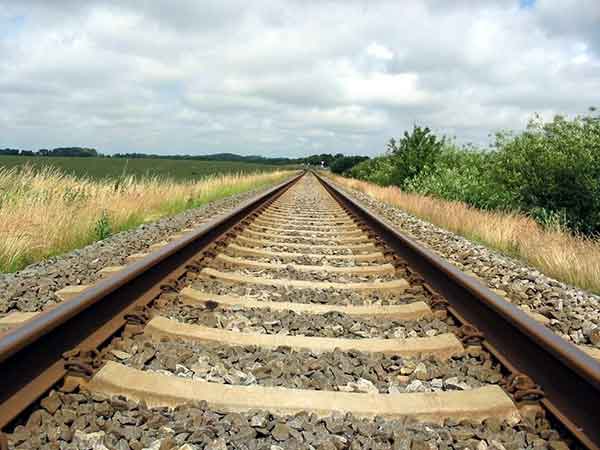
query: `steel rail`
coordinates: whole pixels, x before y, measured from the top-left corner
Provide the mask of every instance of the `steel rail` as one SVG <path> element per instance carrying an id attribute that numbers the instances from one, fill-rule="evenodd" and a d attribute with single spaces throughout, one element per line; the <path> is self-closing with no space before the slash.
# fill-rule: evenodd
<path id="1" fill-rule="evenodd" d="M 250 215 L 266 207 L 303 176 L 304 172 L 245 202 L 228 214 L 218 217 L 137 262 L 128 265 L 121 271 L 106 279 L 100 281 L 76 297 L 38 315 L 18 327 L 0 335 L 0 429 L 4 428 L 57 383 L 67 374 L 63 354 L 74 349 L 87 350 L 97 349 L 127 324 L 126 317 L 149 303 L 160 294 L 163 288 L 172 284 L 185 273 L 188 265 L 198 258 L 206 247 L 229 231 Z"/>
<path id="2" fill-rule="evenodd" d="M 583 445 L 591 449 L 600 449 L 600 364 L 592 358 L 541 324 L 473 278 L 468 276 L 449 263 L 394 228 L 389 222 L 374 215 L 359 202 L 351 198 L 328 180 L 316 173 L 318 179 L 331 195 L 352 214 L 363 222 L 430 285 L 448 301 L 453 312 L 463 320 L 473 325 L 482 332 L 485 338 L 484 344 L 510 372 L 526 374 L 543 389 L 545 396 L 540 402 Z"/>

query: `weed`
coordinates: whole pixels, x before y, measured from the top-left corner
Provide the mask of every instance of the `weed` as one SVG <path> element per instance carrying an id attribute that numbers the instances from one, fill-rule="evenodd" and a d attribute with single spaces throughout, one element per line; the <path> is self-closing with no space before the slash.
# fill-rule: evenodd
<path id="1" fill-rule="evenodd" d="M 103 240 L 110 236 L 112 233 L 111 225 L 109 216 L 106 210 L 103 210 L 100 217 L 96 223 L 94 227 L 94 236 L 96 240 Z"/>

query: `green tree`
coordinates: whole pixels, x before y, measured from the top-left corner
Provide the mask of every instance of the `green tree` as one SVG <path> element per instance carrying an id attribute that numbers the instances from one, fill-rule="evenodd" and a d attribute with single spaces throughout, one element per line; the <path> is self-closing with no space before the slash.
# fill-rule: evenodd
<path id="1" fill-rule="evenodd" d="M 387 145 L 388 153 L 391 157 L 393 168 L 390 179 L 391 183 L 403 187 L 412 179 L 420 174 L 425 168 L 433 166 L 437 158 L 440 154 L 445 144 L 445 138 L 439 138 L 433 134 L 428 127 L 424 127 L 414 126 L 411 133 L 405 131 L 403 136 L 400 140 L 391 139 Z"/>

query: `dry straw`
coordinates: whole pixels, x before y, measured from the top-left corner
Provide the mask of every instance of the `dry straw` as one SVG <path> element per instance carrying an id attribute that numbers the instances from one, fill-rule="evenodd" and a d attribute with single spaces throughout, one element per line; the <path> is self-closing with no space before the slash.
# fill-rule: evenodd
<path id="1" fill-rule="evenodd" d="M 376 199 L 400 208 L 420 218 L 470 239 L 480 242 L 524 261 L 551 277 L 594 292 L 600 292 L 600 242 L 585 237 L 575 236 L 567 231 L 559 230 L 545 229 L 530 218 L 520 214 L 484 211 L 469 206 L 464 203 L 451 201 L 405 192 L 396 187 L 381 187 L 371 183 L 331 175 L 333 179 L 342 186 L 360 191 Z"/>
<path id="2" fill-rule="evenodd" d="M 102 237 L 106 233 L 119 231 L 226 196 L 276 183 L 291 173 L 283 171 L 251 174 L 237 174 L 217 175 L 193 181 L 181 182 L 157 178 L 138 178 L 127 176 L 117 179 L 93 180 L 67 175 L 52 167 L 46 167 L 40 170 L 26 166 L 22 168 L 0 168 L 0 270 L 7 271 L 19 269 L 29 263 L 85 245 Z"/>

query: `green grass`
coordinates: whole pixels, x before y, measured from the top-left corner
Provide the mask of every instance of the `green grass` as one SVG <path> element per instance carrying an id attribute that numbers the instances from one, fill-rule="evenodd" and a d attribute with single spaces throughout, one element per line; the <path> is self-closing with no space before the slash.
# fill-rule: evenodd
<path id="1" fill-rule="evenodd" d="M 40 168 L 44 166 L 53 166 L 68 174 L 80 177 L 88 177 L 96 179 L 107 178 L 115 178 L 124 174 L 138 176 L 155 176 L 166 177 L 178 180 L 202 178 L 209 175 L 228 173 L 251 173 L 285 169 L 288 167 L 240 162 L 220 161 L 174 160 L 168 159 L 139 159 L 101 158 L 65 157 L 45 157 L 11 156 L 0 155 L 0 167 L 10 168 L 27 164 L 36 168 Z"/>

